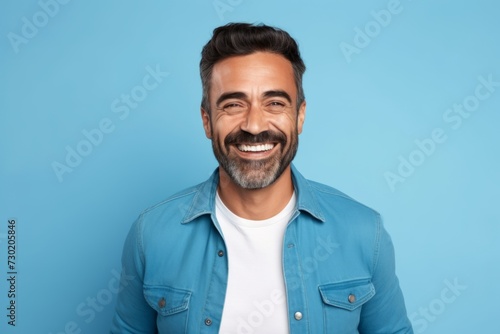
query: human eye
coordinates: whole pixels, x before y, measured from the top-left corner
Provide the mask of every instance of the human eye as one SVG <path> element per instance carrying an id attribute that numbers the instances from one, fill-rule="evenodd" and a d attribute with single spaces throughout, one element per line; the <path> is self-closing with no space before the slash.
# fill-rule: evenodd
<path id="1" fill-rule="evenodd" d="M 269 102 L 265 104 L 265 110 L 269 112 L 281 112 L 285 110 L 287 106 L 287 104 L 281 101 L 277 100 L 272 100 L 274 101 L 269 101 Z"/>
<path id="2" fill-rule="evenodd" d="M 239 102 L 227 102 L 229 103 L 225 103 L 222 108 L 225 112 L 229 113 L 234 114 L 242 112 L 246 110 L 246 106 L 243 103 Z"/>

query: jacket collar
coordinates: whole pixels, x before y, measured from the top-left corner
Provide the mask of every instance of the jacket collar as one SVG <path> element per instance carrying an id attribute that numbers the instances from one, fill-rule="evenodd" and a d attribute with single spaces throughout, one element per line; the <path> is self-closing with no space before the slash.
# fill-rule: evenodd
<path id="1" fill-rule="evenodd" d="M 200 216 L 207 214 L 215 217 L 215 200 L 219 178 L 219 170 L 217 167 L 216 169 L 209 179 L 196 187 L 195 194 L 190 207 L 181 223 L 188 223 Z M 315 193 L 307 179 L 304 178 L 292 163 L 291 167 L 292 175 L 292 179 L 297 198 L 297 210 L 307 212 L 312 216 L 319 220 L 324 222 L 325 220 L 323 213 L 319 206 Z"/>

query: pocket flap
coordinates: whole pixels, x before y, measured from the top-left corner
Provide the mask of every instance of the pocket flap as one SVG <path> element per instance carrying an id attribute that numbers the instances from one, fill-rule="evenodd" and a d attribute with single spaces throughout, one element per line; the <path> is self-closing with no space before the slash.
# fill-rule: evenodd
<path id="1" fill-rule="evenodd" d="M 164 286 L 144 286 L 144 296 L 149 305 L 161 315 L 166 316 L 174 314 L 185 310 L 188 308 L 191 295 L 190 291 Z"/>
<path id="2" fill-rule="evenodd" d="M 375 288 L 369 279 L 359 279 L 355 280 L 352 280 L 326 284 L 319 286 L 320 293 L 324 303 L 333 306 L 349 310 L 353 310 L 357 308 L 373 297 L 375 294 Z"/>

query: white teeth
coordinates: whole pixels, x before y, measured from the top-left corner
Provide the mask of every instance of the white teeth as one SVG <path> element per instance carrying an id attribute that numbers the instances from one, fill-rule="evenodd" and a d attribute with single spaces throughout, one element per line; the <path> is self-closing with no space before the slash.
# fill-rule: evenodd
<path id="1" fill-rule="evenodd" d="M 260 145 L 239 145 L 237 146 L 240 151 L 249 152 L 247 151 L 254 152 L 259 152 L 271 150 L 274 146 L 273 144 L 262 144 Z"/>

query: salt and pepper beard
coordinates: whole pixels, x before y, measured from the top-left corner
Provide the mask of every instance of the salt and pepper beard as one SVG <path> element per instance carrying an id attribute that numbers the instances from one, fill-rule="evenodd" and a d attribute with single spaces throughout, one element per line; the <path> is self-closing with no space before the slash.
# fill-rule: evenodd
<path id="1" fill-rule="evenodd" d="M 214 154 L 220 165 L 229 176 L 234 183 L 245 189 L 259 189 L 267 187 L 276 181 L 290 164 L 295 157 L 298 147 L 298 135 L 297 128 L 295 128 L 290 138 L 290 144 L 287 148 L 287 140 L 286 135 L 280 132 L 267 131 L 254 135 L 240 130 L 236 132 L 228 134 L 223 142 L 227 153 L 224 154 L 218 137 L 212 137 L 212 146 Z M 236 146 L 240 143 L 249 144 L 264 144 L 269 142 L 280 144 L 280 150 L 273 155 L 267 158 L 258 160 L 244 159 L 236 155 L 230 158 L 231 153 L 230 146 Z"/>

